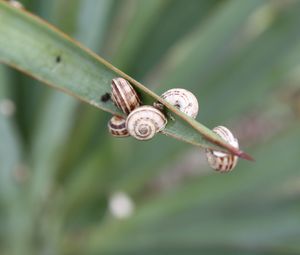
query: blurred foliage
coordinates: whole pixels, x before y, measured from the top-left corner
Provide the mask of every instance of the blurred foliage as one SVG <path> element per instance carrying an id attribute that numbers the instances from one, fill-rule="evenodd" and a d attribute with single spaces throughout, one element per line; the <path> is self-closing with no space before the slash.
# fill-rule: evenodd
<path id="1" fill-rule="evenodd" d="M 172 87 L 184 87 L 194 92 L 200 100 L 200 113 L 198 119 L 212 127 L 223 124 L 233 130 L 243 147 L 248 147 L 256 159 L 255 163 L 241 161 L 232 173 L 225 175 L 216 174 L 207 166 L 202 151 L 163 136 L 145 143 L 138 142 L 131 139 L 117 139 L 107 135 L 106 124 L 110 116 L 63 94 L 50 89 L 16 71 L 0 65 L 0 254 L 147 254 L 300 254 L 300 175 L 299 171 L 300 63 L 300 2 L 296 0 L 218 0 L 63 0 L 28 0 L 23 2 L 26 8 L 52 23 L 135 78 L 146 84 L 159 93 Z M 116 192 L 122 192 L 132 199 L 135 208 L 128 218 L 122 220 L 110 206 Z"/>

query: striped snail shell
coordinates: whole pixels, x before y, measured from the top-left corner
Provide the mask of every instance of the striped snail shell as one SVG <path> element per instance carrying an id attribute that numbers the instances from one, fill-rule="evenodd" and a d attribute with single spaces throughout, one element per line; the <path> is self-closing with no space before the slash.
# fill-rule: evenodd
<path id="1" fill-rule="evenodd" d="M 127 118 L 126 123 L 126 127 L 130 135 L 134 137 L 139 140 L 148 140 L 154 137 L 155 134 L 163 129 L 167 123 L 167 120 L 163 113 L 151 106 L 141 106 L 130 113 Z"/>
<path id="2" fill-rule="evenodd" d="M 175 88 L 167 91 L 162 94 L 161 97 L 169 103 L 176 107 L 181 111 L 187 115 L 193 118 L 196 118 L 199 108 L 198 101 L 194 94 L 189 91 L 185 89 L 179 88 Z"/>
<path id="3" fill-rule="evenodd" d="M 108 123 L 108 129 L 110 133 L 114 136 L 119 137 L 124 137 L 129 136 L 129 134 L 126 128 L 126 122 L 125 118 L 118 116 L 113 116 Z"/>
<path id="4" fill-rule="evenodd" d="M 234 155 L 222 152 L 209 149 L 206 149 L 206 155 L 209 165 L 214 169 L 220 172 L 224 173 L 233 170 L 237 163 L 238 159 L 238 157 Z M 218 126 L 213 129 L 214 132 L 231 145 L 236 148 L 240 148 L 237 140 L 233 135 L 230 130 L 223 126 Z"/>
<path id="5" fill-rule="evenodd" d="M 139 97 L 136 92 L 127 80 L 123 79 L 125 78 L 118 77 L 118 78 L 113 79 L 111 84 L 112 92 L 111 96 L 112 100 L 116 106 L 120 109 L 127 115 L 132 111 L 141 105 L 141 102 Z"/>

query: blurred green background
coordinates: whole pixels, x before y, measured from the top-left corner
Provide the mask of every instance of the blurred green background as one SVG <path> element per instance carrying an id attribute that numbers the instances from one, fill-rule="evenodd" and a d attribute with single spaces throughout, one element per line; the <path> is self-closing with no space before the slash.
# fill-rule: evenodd
<path id="1" fill-rule="evenodd" d="M 300 1 L 296 0 L 63 0 L 23 0 L 26 9 L 42 17 L 105 58 L 120 69 L 158 93 L 174 87 L 182 87 L 190 90 L 199 98 L 200 110 L 198 120 L 211 128 L 221 124 L 229 127 L 239 139 L 241 146 L 255 156 L 255 163 L 240 160 L 235 170 L 229 174 L 218 174 L 209 168 L 202 150 L 161 135 L 148 142 L 114 138 L 109 135 L 106 127 L 109 115 L 77 101 L 61 92 L 57 92 L 22 74 L 1 65 L 0 72 L 0 255 L 19 254 L 106 254 L 110 255 L 133 254 L 187 254 L 300 254 L 300 29 Z"/>

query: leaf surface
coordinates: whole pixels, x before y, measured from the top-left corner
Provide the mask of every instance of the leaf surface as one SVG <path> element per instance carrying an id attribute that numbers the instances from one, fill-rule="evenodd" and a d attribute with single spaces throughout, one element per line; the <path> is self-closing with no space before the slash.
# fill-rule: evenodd
<path id="1" fill-rule="evenodd" d="M 0 61 L 28 74 L 41 81 L 55 88 L 63 91 L 81 100 L 110 113 L 115 114 L 121 114 L 111 101 L 106 102 L 102 102 L 100 98 L 104 94 L 110 92 L 110 84 L 112 79 L 116 77 L 123 77 L 129 81 L 141 95 L 144 104 L 151 104 L 155 101 L 159 101 L 165 105 L 169 112 L 174 118 L 174 120 L 170 119 L 163 133 L 183 141 L 199 146 L 228 151 L 243 158 L 252 159 L 247 154 L 232 147 L 206 127 L 182 113 L 176 108 L 161 99 L 158 95 L 113 66 L 89 50 L 85 48 L 50 25 L 40 19 L 25 11 L 17 10 L 4 3 L 0 2 Z"/>

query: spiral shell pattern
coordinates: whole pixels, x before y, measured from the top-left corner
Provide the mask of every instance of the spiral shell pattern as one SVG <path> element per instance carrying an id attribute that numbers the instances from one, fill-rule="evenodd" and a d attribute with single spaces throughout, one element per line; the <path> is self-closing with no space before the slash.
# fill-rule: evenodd
<path id="1" fill-rule="evenodd" d="M 224 173 L 232 171 L 236 165 L 238 160 L 238 157 L 234 155 L 225 153 L 223 152 L 207 149 L 206 151 L 206 155 L 208 162 L 211 167 L 217 171 Z M 217 134 L 223 139 L 236 148 L 240 148 L 237 140 L 233 135 L 230 130 L 223 126 L 218 126 L 213 129 L 213 131 Z"/>
<path id="2" fill-rule="evenodd" d="M 141 105 L 141 101 L 135 90 L 133 88 L 128 81 L 123 78 L 119 77 L 114 79 L 113 79 L 111 84 L 112 92 L 111 96 L 112 100 L 116 106 L 120 109 L 127 115 L 132 111 Z"/>
<path id="3" fill-rule="evenodd" d="M 179 109 L 181 111 L 187 115 L 193 118 L 196 118 L 199 108 L 198 101 L 194 94 L 189 91 L 185 89 L 179 88 L 175 88 L 167 91 L 162 94 L 161 97 L 169 103 L 173 105 Z"/>
<path id="4" fill-rule="evenodd" d="M 126 121 L 123 117 L 117 116 L 113 116 L 108 123 L 108 129 L 110 133 L 114 136 L 119 137 L 124 137 L 129 136 L 129 134 L 126 128 Z"/>
<path id="5" fill-rule="evenodd" d="M 148 140 L 154 137 L 155 134 L 163 129 L 167 123 L 167 120 L 163 113 L 151 106 L 141 106 L 130 113 L 127 118 L 126 123 L 126 127 L 130 135 L 134 137 L 139 140 Z"/>

